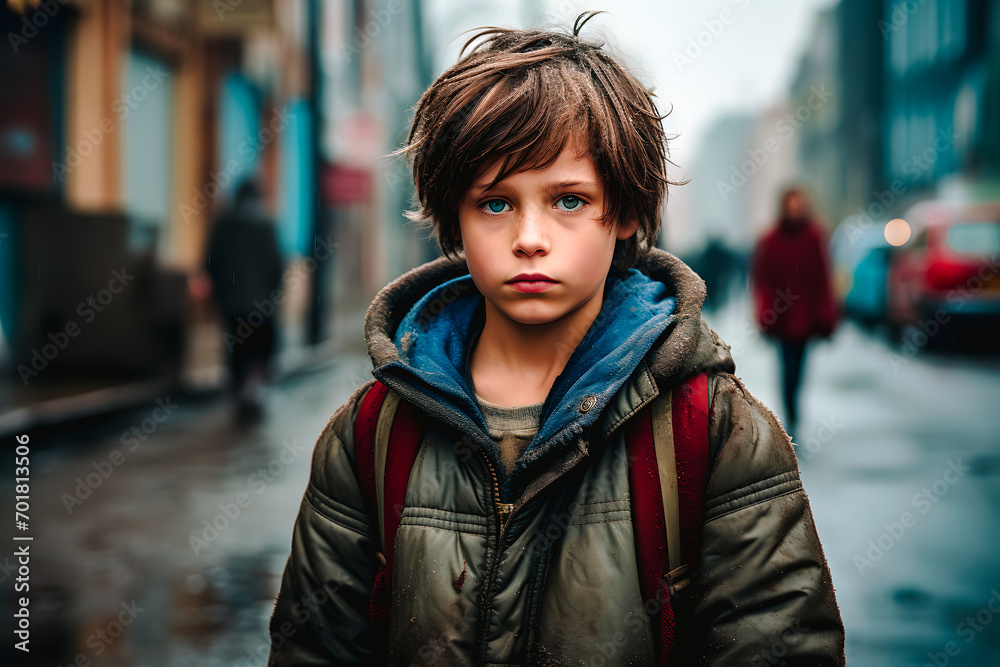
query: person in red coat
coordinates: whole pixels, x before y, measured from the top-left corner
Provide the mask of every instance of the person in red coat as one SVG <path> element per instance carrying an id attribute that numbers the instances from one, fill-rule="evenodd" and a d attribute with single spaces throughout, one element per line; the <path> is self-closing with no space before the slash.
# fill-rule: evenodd
<path id="1" fill-rule="evenodd" d="M 757 322 L 764 334 L 778 342 L 781 354 L 782 388 L 789 433 L 793 433 L 798 419 L 798 396 L 807 343 L 811 337 L 829 338 L 835 330 L 839 316 L 833 293 L 826 232 L 811 215 L 805 191 L 798 187 L 790 187 L 781 194 L 779 217 L 775 225 L 764 233 L 755 246 L 751 264 L 751 287 Z"/>

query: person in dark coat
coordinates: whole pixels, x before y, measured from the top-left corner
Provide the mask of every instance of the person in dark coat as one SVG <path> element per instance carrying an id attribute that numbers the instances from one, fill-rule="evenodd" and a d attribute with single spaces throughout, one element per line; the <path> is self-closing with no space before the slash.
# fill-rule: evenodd
<path id="1" fill-rule="evenodd" d="M 284 262 L 279 248 L 276 228 L 264 207 L 259 187 L 254 180 L 245 180 L 238 188 L 233 202 L 221 214 L 213 225 L 205 259 L 205 268 L 210 277 L 224 328 L 223 340 L 229 362 L 231 390 L 236 400 L 236 418 L 241 421 L 254 421 L 260 417 L 263 409 L 263 386 L 269 374 L 271 361 L 276 349 L 278 322 L 278 305 L 283 299 L 281 289 Z"/>
<path id="2" fill-rule="evenodd" d="M 751 284 L 757 322 L 764 334 L 777 341 L 780 347 L 782 374 L 782 390 L 789 432 L 793 433 L 798 420 L 798 397 L 808 342 L 812 337 L 829 338 L 835 330 L 839 316 L 833 293 L 826 232 L 811 215 L 805 190 L 791 186 L 783 192 L 780 201 L 780 215 L 775 225 L 764 233 L 755 246 L 751 269 Z"/>

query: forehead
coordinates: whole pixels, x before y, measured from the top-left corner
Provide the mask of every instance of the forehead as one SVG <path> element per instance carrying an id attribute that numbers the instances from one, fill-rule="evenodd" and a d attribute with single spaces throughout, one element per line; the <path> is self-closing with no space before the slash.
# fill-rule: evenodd
<path id="1" fill-rule="evenodd" d="M 603 187 L 603 180 L 598 174 L 594 160 L 586 149 L 586 139 L 580 133 L 569 137 L 553 159 L 541 165 L 529 165 L 498 178 L 504 163 L 504 157 L 499 157 L 489 162 L 473 180 L 469 188 L 471 192 L 486 190 L 501 184 L 534 181 L 559 182 L 592 182 Z"/>

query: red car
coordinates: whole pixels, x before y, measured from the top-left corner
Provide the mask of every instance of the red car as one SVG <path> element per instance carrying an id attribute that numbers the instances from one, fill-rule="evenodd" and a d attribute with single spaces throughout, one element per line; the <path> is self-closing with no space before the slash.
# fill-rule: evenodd
<path id="1" fill-rule="evenodd" d="M 970 344 L 1000 350 L 1000 202 L 958 205 L 937 201 L 924 201 L 910 209 L 905 218 L 913 230 L 910 240 L 893 251 L 888 274 L 887 315 L 890 326 L 903 334 L 903 340 L 917 347 Z"/>

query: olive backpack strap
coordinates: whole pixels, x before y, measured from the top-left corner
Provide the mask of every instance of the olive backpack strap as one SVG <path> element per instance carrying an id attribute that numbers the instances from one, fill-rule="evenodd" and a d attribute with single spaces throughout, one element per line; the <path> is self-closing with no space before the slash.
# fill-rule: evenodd
<path id="1" fill-rule="evenodd" d="M 375 517 L 373 527 L 377 529 L 377 555 L 380 566 L 376 573 L 369 605 L 369 622 L 375 631 L 387 634 L 395 540 L 403 508 L 407 484 L 423 435 L 422 425 L 412 407 L 382 383 L 377 381 L 363 398 L 355 423 L 355 463 L 357 476 L 370 516 Z"/>
<path id="2" fill-rule="evenodd" d="M 656 632 L 661 665 L 671 665 L 675 655 L 675 621 L 671 597 L 689 584 L 696 575 L 708 468 L 708 414 L 707 373 L 702 373 L 689 379 L 669 392 L 659 396 L 641 411 L 628 427 L 630 498 L 641 590 L 645 601 L 656 601 L 658 609 L 652 620 Z"/>

